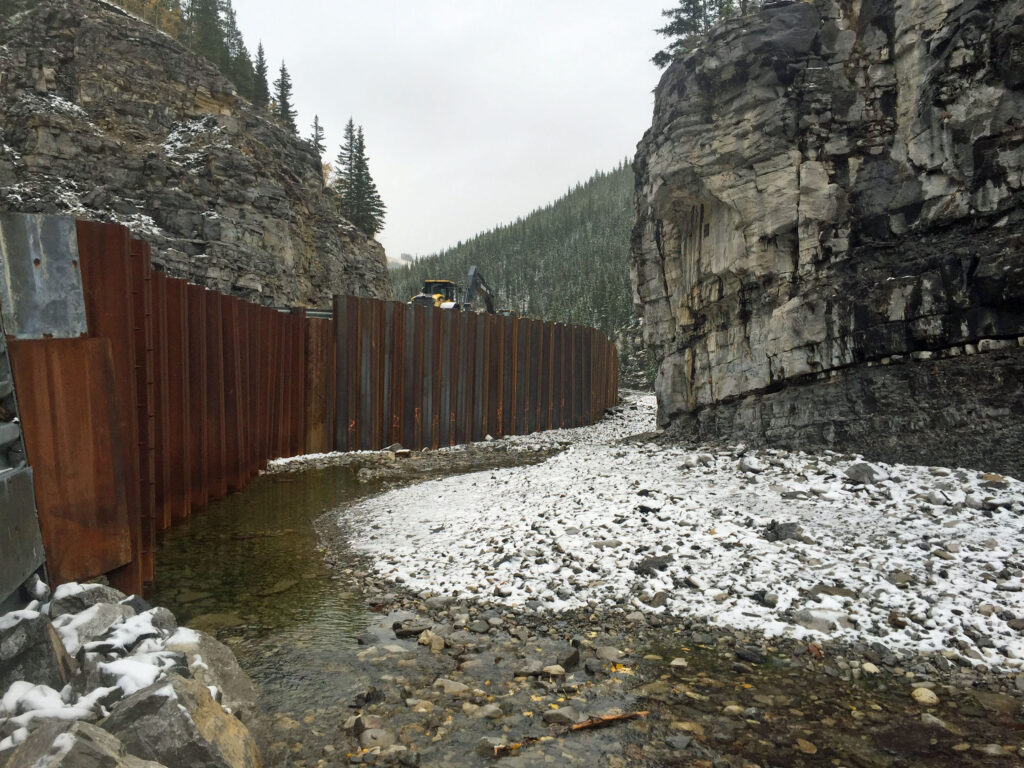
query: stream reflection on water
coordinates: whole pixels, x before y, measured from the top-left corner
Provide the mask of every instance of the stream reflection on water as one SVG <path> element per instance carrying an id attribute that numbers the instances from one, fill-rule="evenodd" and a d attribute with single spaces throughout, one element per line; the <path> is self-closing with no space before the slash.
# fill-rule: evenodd
<path id="1" fill-rule="evenodd" d="M 263 691 L 263 707 L 276 710 L 315 706 L 332 686 L 332 675 L 343 676 L 348 668 L 335 662 L 357 644 L 355 638 L 376 628 L 357 587 L 324 563 L 312 522 L 320 515 L 372 492 L 357 481 L 352 467 L 339 467 L 293 474 L 266 475 L 255 479 L 244 491 L 216 502 L 165 532 L 158 547 L 156 581 L 152 602 L 172 610 L 180 622 L 214 635 L 231 647 L 241 664 Z"/>

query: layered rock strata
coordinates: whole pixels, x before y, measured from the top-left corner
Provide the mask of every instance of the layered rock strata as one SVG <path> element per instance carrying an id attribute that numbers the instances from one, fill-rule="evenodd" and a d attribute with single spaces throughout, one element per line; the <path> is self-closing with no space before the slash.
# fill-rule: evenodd
<path id="1" fill-rule="evenodd" d="M 755 16 L 727 22 L 667 70 L 657 90 L 653 124 L 640 143 L 635 163 L 637 212 L 631 255 L 635 302 L 645 321 L 645 337 L 660 359 L 657 384 L 660 423 L 682 434 L 802 447 L 860 450 L 888 460 L 985 465 L 1024 475 L 1024 206 L 1024 3 L 1019 0 L 816 0 L 773 3 Z"/>
<path id="2" fill-rule="evenodd" d="M 337 214 L 330 195 L 322 190 L 320 162 L 308 143 L 295 138 L 242 98 L 214 66 L 156 29 L 99 0 L 42 0 L 0 24 L 0 209 L 28 212 L 71 213 L 85 218 L 118 221 L 155 246 L 154 263 L 171 275 L 264 304 L 325 307 L 336 292 L 388 299 L 392 297 L 383 248 Z"/>

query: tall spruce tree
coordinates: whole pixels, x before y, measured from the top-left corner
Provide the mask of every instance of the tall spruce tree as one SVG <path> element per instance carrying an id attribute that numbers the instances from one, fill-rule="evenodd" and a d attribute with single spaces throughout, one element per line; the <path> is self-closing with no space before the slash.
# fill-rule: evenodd
<path id="1" fill-rule="evenodd" d="M 357 127 L 351 118 L 346 125 L 343 143 L 338 154 L 332 186 L 338 198 L 339 212 L 365 234 L 371 237 L 377 234 L 383 227 L 386 209 L 369 169 L 369 164 L 365 149 L 365 140 L 362 127 Z"/>
<path id="2" fill-rule="evenodd" d="M 383 227 L 386 209 L 369 169 L 369 164 L 365 149 L 365 142 L 362 125 L 357 130 L 354 166 L 353 191 L 355 214 L 353 222 L 358 228 L 370 237 L 375 236 Z"/>
<path id="3" fill-rule="evenodd" d="M 311 128 L 311 133 L 309 140 L 318 157 L 322 158 L 325 150 L 325 133 L 323 128 L 319 121 L 318 115 L 315 115 L 313 124 Z"/>
<path id="4" fill-rule="evenodd" d="M 270 94 L 268 78 L 268 66 L 263 45 L 261 41 L 258 45 L 257 53 L 254 68 L 254 80 L 252 101 L 255 106 L 262 108 L 267 108 L 270 100 Z"/>
<path id="5" fill-rule="evenodd" d="M 222 65 L 222 70 L 235 85 L 243 96 L 251 101 L 253 97 L 255 82 L 255 72 L 253 64 L 241 33 L 237 25 L 237 18 L 231 0 L 220 0 L 220 11 L 224 36 L 224 52 L 225 60 Z"/>
<path id="6" fill-rule="evenodd" d="M 218 0 L 188 0 L 185 16 L 185 42 L 191 49 L 222 68 L 227 58 L 227 47 L 221 20 Z"/>
<path id="7" fill-rule="evenodd" d="M 356 145 L 356 130 L 354 122 L 351 117 L 344 128 L 344 140 L 339 150 L 334 166 L 334 175 L 331 186 L 336 193 L 339 204 L 339 212 L 351 221 L 353 213 L 347 208 L 351 200 L 349 193 L 354 153 Z"/>
<path id="8" fill-rule="evenodd" d="M 276 105 L 275 110 L 275 116 L 280 124 L 289 130 L 292 134 L 298 135 L 296 120 L 297 114 L 292 105 L 292 82 L 284 62 L 282 61 L 278 79 L 274 83 Z"/>

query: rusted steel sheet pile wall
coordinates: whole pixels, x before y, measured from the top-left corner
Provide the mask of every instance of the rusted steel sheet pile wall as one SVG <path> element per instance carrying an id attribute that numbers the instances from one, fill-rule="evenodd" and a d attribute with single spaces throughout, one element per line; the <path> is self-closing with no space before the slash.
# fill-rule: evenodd
<path id="1" fill-rule="evenodd" d="M 618 400 L 617 357 L 614 345 L 595 329 L 514 317 L 483 315 L 353 297 L 336 297 L 335 313 L 338 366 L 335 445 L 338 450 L 377 449 L 395 443 L 411 448 L 448 446 L 493 437 L 592 424 Z"/>
<path id="2" fill-rule="evenodd" d="M 301 309 L 287 315 L 167 277 L 151 269 L 149 246 L 118 225 L 8 216 L 0 228 L 20 244 L 8 249 L 20 272 L 8 300 L 17 304 L 21 333 L 9 333 L 9 349 L 22 415 L 28 457 L 34 471 L 39 522 L 52 580 L 56 583 L 107 574 L 115 587 L 137 593 L 154 578 L 157 533 L 215 499 L 242 488 L 272 458 L 332 450 L 377 449 L 396 442 L 410 448 L 435 447 L 512 434 L 594 423 L 618 397 L 615 347 L 595 330 L 525 319 L 487 316 L 350 297 L 337 298 L 333 319 L 307 318 Z M 60 268 L 76 284 L 67 301 L 33 300 L 66 279 L 46 278 Z M 50 248 L 35 246 L 49 230 L 65 234 Z M 51 317 L 63 316 L 61 339 L 46 330 Z"/>
<path id="3" fill-rule="evenodd" d="M 11 339 L 11 358 L 22 401 L 28 455 L 36 470 L 37 504 L 51 578 L 58 582 L 107 574 L 115 586 L 138 593 L 154 577 L 156 533 L 215 499 L 242 488 L 270 459 L 329 447 L 310 436 L 329 434 L 329 411 L 314 406 L 327 400 L 326 387 L 333 384 L 333 345 L 323 339 L 333 331 L 331 320 L 307 320 L 302 313 L 285 314 L 166 277 L 151 268 L 149 246 L 118 225 L 78 222 L 77 246 L 88 331 L 86 339 Z"/>

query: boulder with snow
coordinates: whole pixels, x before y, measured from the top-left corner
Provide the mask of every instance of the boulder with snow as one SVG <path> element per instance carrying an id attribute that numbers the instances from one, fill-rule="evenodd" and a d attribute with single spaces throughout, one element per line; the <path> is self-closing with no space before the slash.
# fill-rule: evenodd
<path id="1" fill-rule="evenodd" d="M 61 723 L 54 722 L 46 725 L 33 732 L 11 754 L 5 768 L 166 768 L 162 764 L 141 759 L 129 754 L 122 743 L 113 735 L 94 725 L 85 722 Z"/>
<path id="2" fill-rule="evenodd" d="M 75 663 L 68 654 L 49 619 L 36 611 L 24 610 L 10 613 L 0 617 L 0 692 L 6 691 L 15 681 L 26 681 L 36 684 L 43 684 L 59 690 L 68 682 L 75 670 Z"/>
<path id="3" fill-rule="evenodd" d="M 212 697 L 209 691 L 202 683 L 175 675 L 170 676 L 125 698 L 116 705 L 109 716 L 99 725 L 120 739 L 132 754 L 162 763 L 169 768 L 256 768 L 261 765 L 255 741 L 242 722 L 227 713 Z"/>
<path id="4" fill-rule="evenodd" d="M 168 639 L 165 646 L 167 650 L 184 654 L 192 677 L 204 685 L 218 689 L 221 694 L 221 704 L 243 720 L 254 710 L 259 691 L 248 675 L 242 670 L 230 649 L 206 633 L 186 628 L 182 628 Z"/>
<path id="5" fill-rule="evenodd" d="M 864 462 L 858 462 L 847 468 L 844 473 L 846 478 L 852 482 L 858 484 L 873 484 L 881 482 L 888 479 L 888 474 L 883 470 L 875 465 Z"/>
<path id="6" fill-rule="evenodd" d="M 69 655 L 75 656 L 82 646 L 104 635 L 114 626 L 134 616 L 135 612 L 131 607 L 117 603 L 97 603 L 79 613 L 64 613 L 52 621 Z"/>
<path id="7" fill-rule="evenodd" d="M 125 594 L 108 586 L 90 583 L 82 584 L 73 582 L 60 585 L 55 591 L 52 600 L 49 604 L 49 614 L 53 619 L 66 614 L 77 614 L 92 606 L 100 603 L 115 604 L 128 598 Z"/>

